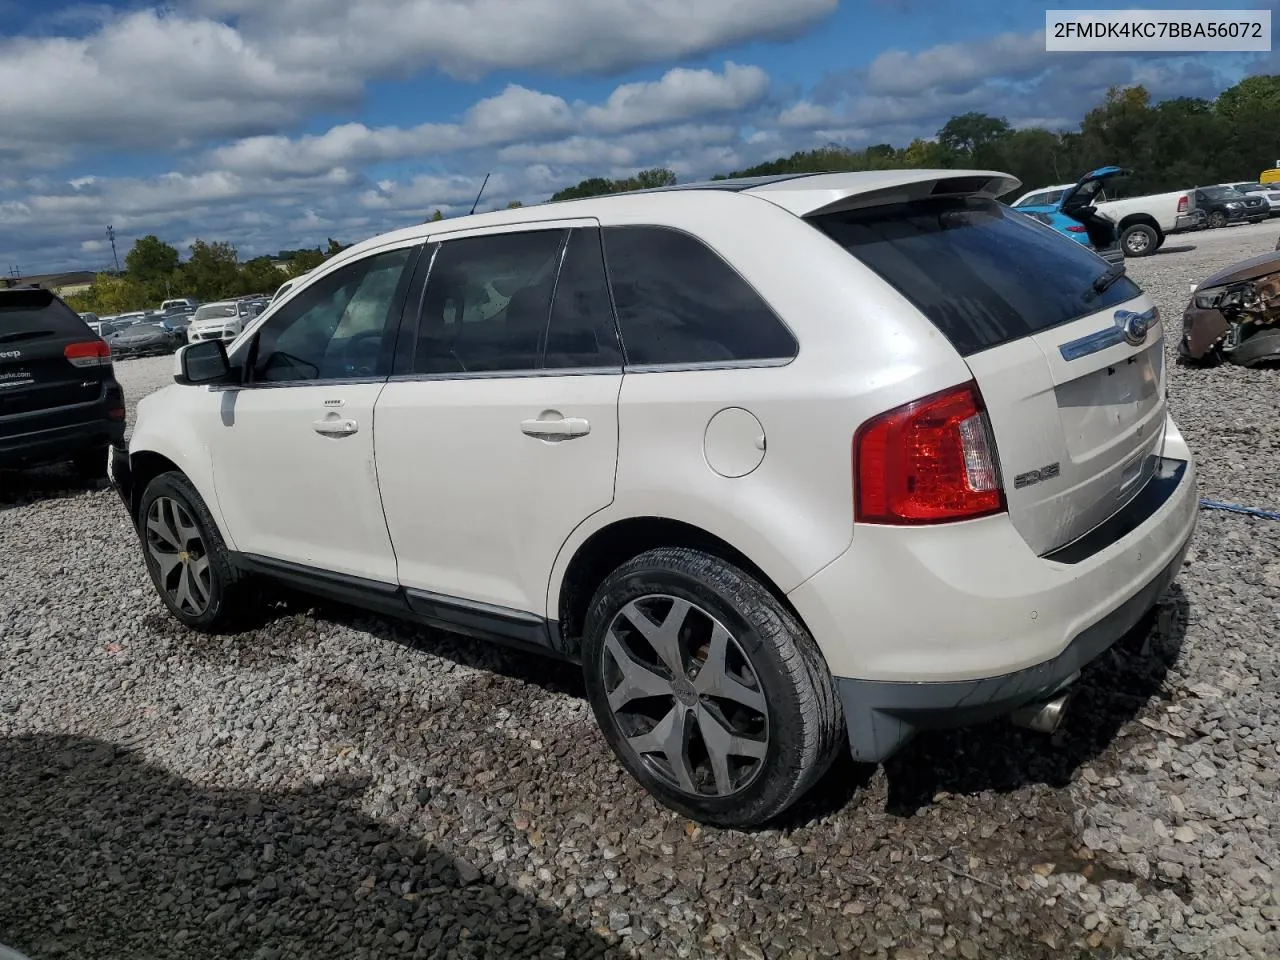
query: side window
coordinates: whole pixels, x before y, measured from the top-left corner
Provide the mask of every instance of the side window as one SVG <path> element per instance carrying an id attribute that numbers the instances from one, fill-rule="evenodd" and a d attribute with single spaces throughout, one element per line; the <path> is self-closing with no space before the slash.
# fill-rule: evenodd
<path id="1" fill-rule="evenodd" d="M 594 228 L 579 228 L 572 231 L 556 285 L 545 349 L 544 367 L 551 369 L 621 367 L 622 359 L 607 280 L 599 230 Z"/>
<path id="2" fill-rule="evenodd" d="M 631 365 L 681 364 L 790 359 L 797 353 L 797 342 L 765 302 L 724 260 L 691 235 L 663 227 L 605 227 L 605 248 L 626 362 Z"/>
<path id="3" fill-rule="evenodd" d="M 1016 206 L 1023 207 L 1038 206 L 1050 202 L 1049 197 L 1051 195 L 1044 193 L 1038 193 L 1029 196 L 1020 201 Z"/>
<path id="4" fill-rule="evenodd" d="M 400 290 L 406 267 L 417 248 L 408 247 L 370 256 L 345 266 L 317 281 L 277 311 L 260 329 L 254 351 L 253 380 L 271 382 L 386 376 L 382 347 L 385 332 L 398 313 Z"/>
<path id="5" fill-rule="evenodd" d="M 538 369 L 557 275 L 568 231 L 562 229 L 486 235 L 442 242 L 433 262 L 424 295 L 412 372 L 421 374 L 521 371 Z"/>

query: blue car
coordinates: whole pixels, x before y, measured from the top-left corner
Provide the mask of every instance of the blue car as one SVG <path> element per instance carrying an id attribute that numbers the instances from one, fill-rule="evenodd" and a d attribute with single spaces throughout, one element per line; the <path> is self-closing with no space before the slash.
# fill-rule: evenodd
<path id="1" fill-rule="evenodd" d="M 1115 166 L 1106 166 L 1089 172 L 1075 184 L 1048 188 L 1025 195 L 1013 204 L 1014 208 L 1078 242 L 1093 249 L 1101 256 L 1109 261 L 1122 260 L 1123 256 L 1119 249 L 1115 223 L 1096 212 L 1093 202 L 1108 180 L 1130 176 L 1133 171 Z"/>

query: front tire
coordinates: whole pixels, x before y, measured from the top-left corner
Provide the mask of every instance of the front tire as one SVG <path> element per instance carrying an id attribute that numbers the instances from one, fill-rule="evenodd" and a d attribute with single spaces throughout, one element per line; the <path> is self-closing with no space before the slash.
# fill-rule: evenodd
<path id="1" fill-rule="evenodd" d="M 252 584 L 232 563 L 227 548 L 201 495 L 181 472 L 169 471 L 154 478 L 145 488 L 139 505 L 137 525 L 149 574 L 163 603 L 174 617 L 193 630 L 213 633 L 240 626 L 257 606 Z"/>
<path id="2" fill-rule="evenodd" d="M 645 552 L 614 571 L 599 588 L 588 610 L 584 640 L 584 673 L 588 697 L 604 735 L 624 767 L 663 804 L 695 820 L 724 827 L 755 827 L 777 816 L 805 794 L 829 768 L 844 740 L 844 724 L 835 686 L 816 643 L 794 614 L 752 576 L 717 557 L 689 548 L 661 548 Z"/>
<path id="3" fill-rule="evenodd" d="M 1211 228 L 1222 228 L 1226 226 L 1228 221 L 1226 215 L 1220 211 L 1213 211 L 1207 219 L 1207 226 Z"/>

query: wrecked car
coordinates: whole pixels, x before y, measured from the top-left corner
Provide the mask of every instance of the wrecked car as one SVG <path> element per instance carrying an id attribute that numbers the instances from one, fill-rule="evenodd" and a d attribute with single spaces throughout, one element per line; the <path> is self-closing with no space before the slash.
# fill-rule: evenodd
<path id="1" fill-rule="evenodd" d="M 1225 360 L 1245 367 L 1280 361 L 1280 245 L 1279 241 L 1275 250 L 1230 265 L 1192 287 L 1191 298 L 1184 312 L 1182 337 L 1178 348 L 1179 358 L 1195 364 L 1212 365 Z"/>

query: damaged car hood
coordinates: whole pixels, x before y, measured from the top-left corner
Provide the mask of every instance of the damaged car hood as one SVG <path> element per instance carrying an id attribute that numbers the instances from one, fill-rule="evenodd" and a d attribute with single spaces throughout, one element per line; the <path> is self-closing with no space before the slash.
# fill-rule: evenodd
<path id="1" fill-rule="evenodd" d="M 1235 263 L 1223 268 L 1197 284 L 1197 290 L 1239 281 L 1254 279 L 1269 274 L 1280 272 L 1280 251 L 1269 251 L 1269 252 Z"/>

